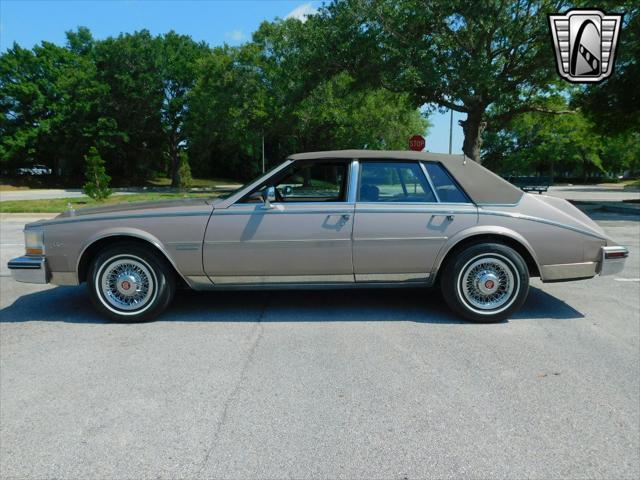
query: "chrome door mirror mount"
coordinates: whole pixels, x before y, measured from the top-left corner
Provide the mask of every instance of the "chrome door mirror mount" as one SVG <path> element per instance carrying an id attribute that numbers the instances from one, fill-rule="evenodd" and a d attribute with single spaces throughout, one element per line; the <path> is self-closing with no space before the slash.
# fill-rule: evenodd
<path id="1" fill-rule="evenodd" d="M 275 201 L 276 199 L 275 191 L 275 187 L 271 186 L 269 186 L 264 189 L 262 193 L 263 207 L 264 208 L 268 209 L 272 209 L 273 207 L 271 203 Z"/>

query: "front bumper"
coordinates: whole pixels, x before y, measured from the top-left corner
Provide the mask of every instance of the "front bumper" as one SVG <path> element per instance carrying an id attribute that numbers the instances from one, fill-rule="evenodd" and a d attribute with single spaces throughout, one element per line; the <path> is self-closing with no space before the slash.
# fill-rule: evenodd
<path id="1" fill-rule="evenodd" d="M 49 274 L 46 263 L 46 258 L 43 256 L 23 256 L 10 260 L 8 263 L 8 267 L 14 280 L 25 283 L 45 284 L 49 282 L 50 275 Z"/>

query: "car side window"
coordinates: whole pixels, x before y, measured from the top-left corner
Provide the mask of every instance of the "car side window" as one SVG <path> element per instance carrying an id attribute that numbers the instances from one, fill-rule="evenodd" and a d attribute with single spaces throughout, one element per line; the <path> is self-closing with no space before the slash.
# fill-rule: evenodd
<path id="1" fill-rule="evenodd" d="M 470 202 L 467 196 L 441 164 L 428 162 L 430 163 L 424 163 L 431 181 L 436 191 L 439 201 L 445 203 L 470 203 Z"/>
<path id="2" fill-rule="evenodd" d="M 386 162 L 364 161 L 362 165 L 358 194 L 358 201 L 363 202 L 436 202 L 435 195 L 430 187 L 422 169 L 417 162 Z"/>
<path id="3" fill-rule="evenodd" d="M 294 163 L 283 172 L 260 187 L 245 198 L 243 203 L 256 203 L 261 202 L 260 192 L 267 186 L 275 186 L 276 201 L 284 203 L 305 202 L 339 202 L 346 201 L 346 190 L 348 166 L 346 162 L 340 161 L 322 161 L 300 162 Z"/>

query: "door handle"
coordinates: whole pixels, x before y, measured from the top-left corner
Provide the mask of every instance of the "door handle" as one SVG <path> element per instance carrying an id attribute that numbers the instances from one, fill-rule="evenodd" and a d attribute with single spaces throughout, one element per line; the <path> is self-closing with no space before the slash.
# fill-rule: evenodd
<path id="1" fill-rule="evenodd" d="M 447 221 L 453 221 L 455 217 L 453 214 L 434 214 L 433 213 L 432 218 L 439 217 L 445 217 Z"/>
<path id="2" fill-rule="evenodd" d="M 348 222 L 351 217 L 351 215 L 349 214 L 328 214 L 327 216 L 327 220 L 333 217 L 339 216 L 339 224 L 343 225 L 344 224 Z"/>

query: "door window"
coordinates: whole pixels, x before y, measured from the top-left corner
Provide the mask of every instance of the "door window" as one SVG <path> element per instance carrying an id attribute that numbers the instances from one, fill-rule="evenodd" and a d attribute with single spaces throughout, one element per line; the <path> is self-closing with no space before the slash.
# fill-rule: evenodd
<path id="1" fill-rule="evenodd" d="M 359 202 L 436 202 L 435 196 L 427 181 L 419 164 L 414 162 L 403 163 L 399 162 L 363 162 L 358 195 Z"/>
<path id="2" fill-rule="evenodd" d="M 283 202 L 336 202 L 345 200 L 345 191 L 347 168 L 345 162 L 331 163 L 312 162 L 305 164 L 294 164 L 293 168 L 286 174 L 284 178 L 275 185 L 277 191 L 281 196 Z"/>
<path id="3" fill-rule="evenodd" d="M 276 201 L 283 203 L 306 202 L 346 202 L 346 190 L 348 170 L 347 162 L 341 161 L 329 161 L 321 162 L 317 161 L 307 162 L 297 161 L 275 177 L 270 178 L 267 182 L 256 189 L 242 200 L 242 203 L 255 203 L 262 202 L 260 194 L 265 187 L 275 186 Z"/>

